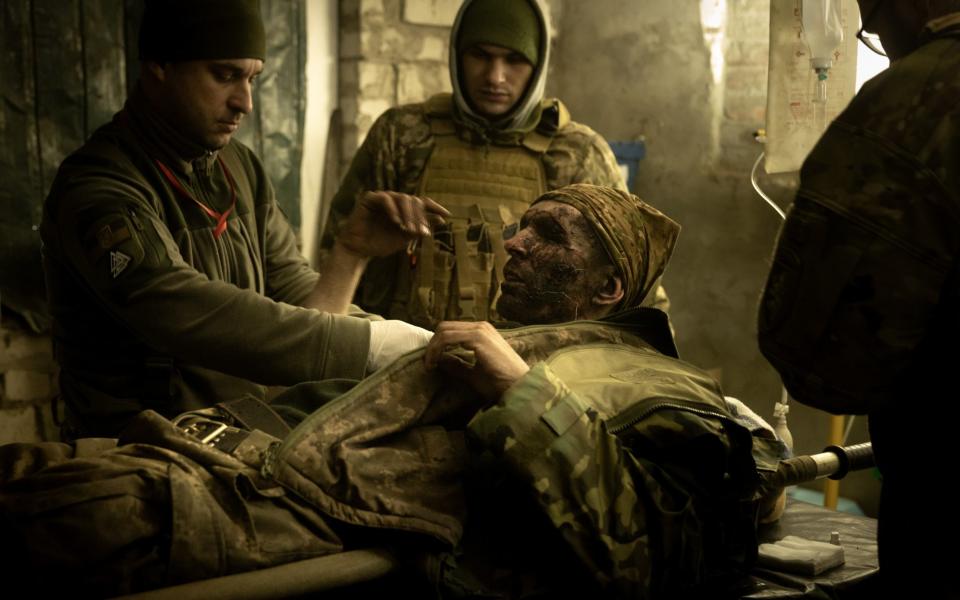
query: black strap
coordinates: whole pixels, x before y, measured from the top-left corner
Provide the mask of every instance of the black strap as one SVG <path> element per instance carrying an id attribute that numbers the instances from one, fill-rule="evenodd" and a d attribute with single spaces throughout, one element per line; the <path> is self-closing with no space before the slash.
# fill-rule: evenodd
<path id="1" fill-rule="evenodd" d="M 224 411 L 246 429 L 251 430 L 257 429 L 280 439 L 284 438 L 291 430 L 284 420 L 266 403 L 253 396 L 247 395 L 242 397 L 216 404 L 216 407 Z"/>

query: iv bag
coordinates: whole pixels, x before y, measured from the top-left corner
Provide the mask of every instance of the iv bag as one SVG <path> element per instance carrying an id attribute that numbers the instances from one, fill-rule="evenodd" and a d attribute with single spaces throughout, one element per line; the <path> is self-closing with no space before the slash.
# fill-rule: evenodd
<path id="1" fill-rule="evenodd" d="M 844 38 L 841 12 L 843 0 L 802 0 L 801 10 L 802 16 L 802 31 L 810 51 L 811 69 L 828 69 L 832 66 L 834 53 L 840 45 Z"/>
<path id="2" fill-rule="evenodd" d="M 775 0 L 770 3 L 770 42 L 766 122 L 765 169 L 767 173 L 781 173 L 799 170 L 803 161 L 823 132 L 822 126 L 818 126 L 814 100 L 818 76 L 811 63 L 811 50 L 804 36 L 803 11 L 804 0 Z M 856 0 L 833 0 L 838 7 L 843 34 L 839 46 L 832 50 L 830 57 L 833 63 L 830 69 L 830 92 L 825 106 L 820 107 L 825 111 L 826 121 L 830 121 L 845 108 L 855 93 L 857 42 L 855 34 L 859 19 Z"/>

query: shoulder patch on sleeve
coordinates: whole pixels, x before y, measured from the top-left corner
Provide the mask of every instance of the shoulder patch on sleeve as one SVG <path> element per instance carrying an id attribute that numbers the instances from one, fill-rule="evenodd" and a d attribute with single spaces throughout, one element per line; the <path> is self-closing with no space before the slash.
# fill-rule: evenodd
<path id="1" fill-rule="evenodd" d="M 110 251 L 110 268 L 111 276 L 115 279 L 123 273 L 123 272 L 131 262 L 132 258 L 120 251 Z"/>
<path id="2" fill-rule="evenodd" d="M 124 217 L 110 218 L 107 223 L 97 222 L 84 238 L 84 246 L 92 262 L 96 262 L 107 251 L 117 246 L 131 237 L 130 229 Z"/>
<path id="3" fill-rule="evenodd" d="M 142 262 L 145 254 L 143 244 L 138 235 L 139 231 L 127 215 L 114 213 L 100 217 L 88 226 L 82 239 L 83 249 L 90 265 L 94 271 L 111 280 L 117 280 L 130 272 Z"/>

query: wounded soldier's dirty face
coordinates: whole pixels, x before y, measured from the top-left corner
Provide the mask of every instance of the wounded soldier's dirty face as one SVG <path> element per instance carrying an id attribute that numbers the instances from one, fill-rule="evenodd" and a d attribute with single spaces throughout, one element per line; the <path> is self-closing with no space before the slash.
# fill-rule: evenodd
<path id="1" fill-rule="evenodd" d="M 504 268 L 504 278 L 496 311 L 504 318 L 524 324 L 554 323 L 594 317 L 595 309 L 591 300 L 611 274 L 613 268 L 602 249 L 598 238 L 581 213 L 574 207 L 560 202 L 545 200 L 530 207 L 522 218 L 519 231 L 504 243 L 510 257 Z"/>

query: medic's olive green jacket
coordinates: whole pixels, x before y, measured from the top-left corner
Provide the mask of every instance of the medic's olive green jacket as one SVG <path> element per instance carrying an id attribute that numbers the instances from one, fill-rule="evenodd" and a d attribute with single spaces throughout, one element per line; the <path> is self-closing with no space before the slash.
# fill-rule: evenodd
<path id="1" fill-rule="evenodd" d="M 294 307 L 305 299 L 319 278 L 297 251 L 295 236 L 277 204 L 263 166 L 250 150 L 234 140 L 216 154 L 202 152 L 153 114 L 138 91 L 122 111 L 62 164 L 44 208 L 41 232 L 56 355 L 61 367 L 60 387 L 74 435 L 115 436 L 126 420 L 147 407 L 169 416 L 247 393 L 262 395 L 262 385 L 284 385 L 333 377 L 362 377 L 370 332 L 365 321 Z M 231 208 L 231 186 L 237 195 L 222 235 L 214 235 L 217 219 L 209 217 L 194 199 L 219 213 Z M 184 189 L 181 194 L 161 170 L 165 166 Z M 183 156 L 200 156 L 190 163 Z M 328 352 L 334 342 L 337 353 Z"/>

